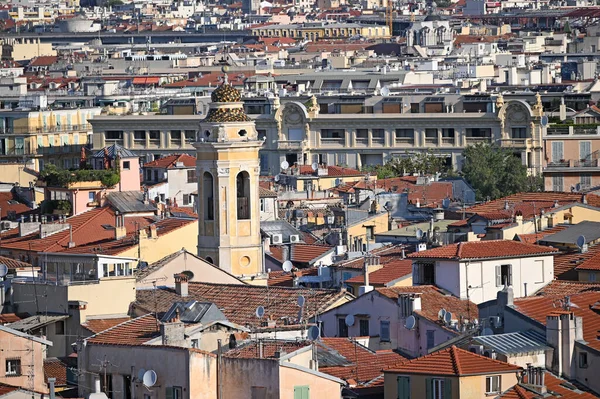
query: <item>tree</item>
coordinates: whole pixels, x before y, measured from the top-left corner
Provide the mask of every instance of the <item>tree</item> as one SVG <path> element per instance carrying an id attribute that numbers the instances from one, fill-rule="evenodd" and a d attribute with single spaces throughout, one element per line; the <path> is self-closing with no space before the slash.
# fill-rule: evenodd
<path id="1" fill-rule="evenodd" d="M 541 189 L 540 178 L 530 177 L 526 167 L 521 161 L 511 150 L 483 143 L 479 143 L 468 147 L 463 152 L 464 160 L 462 175 L 471 185 L 475 189 L 477 200 L 494 199 L 524 191 L 537 191 Z"/>
<path id="2" fill-rule="evenodd" d="M 430 150 L 423 152 L 419 152 L 415 154 L 404 153 L 404 156 L 393 158 L 383 165 L 371 166 L 364 167 L 362 170 L 369 173 L 376 174 L 378 179 L 392 178 L 400 176 L 417 174 L 422 175 L 432 175 L 439 173 L 446 176 L 449 172 L 449 168 L 445 165 L 445 158 L 439 156 Z"/>

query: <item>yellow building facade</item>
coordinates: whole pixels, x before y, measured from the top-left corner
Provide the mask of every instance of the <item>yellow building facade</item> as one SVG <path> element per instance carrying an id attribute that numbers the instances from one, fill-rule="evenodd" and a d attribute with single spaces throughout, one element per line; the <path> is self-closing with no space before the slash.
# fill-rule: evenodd
<path id="1" fill-rule="evenodd" d="M 364 25 L 352 23 L 343 24 L 341 23 L 334 23 L 330 24 L 324 23 L 303 23 L 305 24 L 273 25 L 269 25 L 257 27 L 252 29 L 252 34 L 257 36 L 268 37 L 285 37 L 306 39 L 310 40 L 327 39 L 340 39 L 361 36 L 366 38 L 381 39 L 391 37 L 388 26 L 380 25 Z"/>
<path id="2" fill-rule="evenodd" d="M 198 255 L 210 262 L 238 276 L 259 274 L 264 271 L 263 251 L 260 233 L 259 175 L 260 169 L 258 152 L 264 142 L 258 138 L 254 123 L 244 112 L 239 92 L 226 82 L 211 94 L 212 103 L 206 118 L 201 122 L 196 143 L 199 209 L 198 238 Z"/>

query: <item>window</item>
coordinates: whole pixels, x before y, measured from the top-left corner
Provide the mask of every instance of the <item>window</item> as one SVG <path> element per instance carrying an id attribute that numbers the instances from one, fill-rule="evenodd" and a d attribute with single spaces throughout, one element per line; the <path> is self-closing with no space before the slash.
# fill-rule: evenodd
<path id="1" fill-rule="evenodd" d="M 511 137 L 514 139 L 522 139 L 526 138 L 527 134 L 527 128 L 525 127 L 513 127 L 511 133 Z"/>
<path id="2" fill-rule="evenodd" d="M 182 387 L 175 386 L 166 389 L 166 399 L 182 399 L 183 395 L 182 394 L 183 391 Z"/>
<path id="3" fill-rule="evenodd" d="M 580 174 L 580 182 L 581 190 L 591 188 L 592 184 L 592 175 L 588 173 L 584 173 Z"/>
<path id="4" fill-rule="evenodd" d="M 138 130 L 134 131 L 134 142 L 140 144 L 145 144 L 146 136 L 146 131 L 142 130 Z"/>
<path id="5" fill-rule="evenodd" d="M 187 183 L 196 183 L 196 170 L 194 169 L 187 171 Z"/>
<path id="6" fill-rule="evenodd" d="M 260 199 L 260 212 L 265 212 L 265 199 Z"/>
<path id="7" fill-rule="evenodd" d="M 114 141 L 118 141 L 123 140 L 123 131 L 106 131 L 105 134 L 105 139 L 107 140 Z"/>
<path id="8" fill-rule="evenodd" d="M 582 160 L 587 159 L 591 154 L 591 141 L 580 141 L 579 144 L 579 158 Z"/>
<path id="9" fill-rule="evenodd" d="M 579 355 L 579 368 L 587 368 L 588 366 L 588 359 L 587 352 L 580 352 Z"/>
<path id="10" fill-rule="evenodd" d="M 499 393 L 501 388 L 501 376 L 497 375 L 495 376 L 490 376 L 486 377 L 486 394 L 497 393 Z"/>
<path id="11" fill-rule="evenodd" d="M 185 143 L 188 144 L 195 142 L 196 132 L 195 130 L 185 130 L 184 134 L 185 138 Z"/>
<path id="12" fill-rule="evenodd" d="M 63 320 L 61 320 L 55 323 L 55 334 L 58 335 L 65 335 L 65 321 Z"/>
<path id="13" fill-rule="evenodd" d="M 390 322 L 388 321 L 380 321 L 380 341 L 385 342 L 390 342 Z"/>
<path id="14" fill-rule="evenodd" d="M 374 240 L 374 226 L 366 226 L 366 239 L 369 240 Z"/>
<path id="15" fill-rule="evenodd" d="M 562 175 L 555 175 L 553 176 L 552 177 L 552 191 L 558 192 L 562 192 L 563 191 L 564 183 L 564 179 Z"/>
<path id="16" fill-rule="evenodd" d="M 564 149 L 563 142 L 561 141 L 559 142 L 552 142 L 552 144 L 551 149 L 552 147 L 551 161 L 552 163 L 556 163 L 560 162 L 565 159 L 564 158 Z"/>
<path id="17" fill-rule="evenodd" d="M 426 379 L 426 397 L 433 399 L 451 399 L 451 379 L 441 379 L 435 378 L 433 379 Z"/>
<path id="18" fill-rule="evenodd" d="M 248 172 L 244 171 L 238 174 L 236 178 L 237 194 L 237 219 L 242 220 L 250 219 L 250 180 Z"/>
<path id="19" fill-rule="evenodd" d="M 183 197 L 183 205 L 190 205 L 191 203 L 191 195 L 189 194 L 184 194 Z"/>
<path id="20" fill-rule="evenodd" d="M 359 335 L 364 337 L 366 336 L 370 336 L 369 329 L 369 320 L 367 319 L 362 319 L 360 320 L 359 321 Z"/>
<path id="21" fill-rule="evenodd" d="M 204 220 L 214 220 L 214 215 L 213 192 L 213 176 L 208 172 L 203 173 L 203 208 Z"/>
<path id="22" fill-rule="evenodd" d="M 194 348 L 198 349 L 199 347 L 199 340 L 197 339 L 192 339 L 191 342 L 191 347 Z"/>
<path id="23" fill-rule="evenodd" d="M 265 399 L 267 398 L 267 394 L 266 387 L 258 386 L 252 386 L 251 389 L 251 394 L 250 399 Z"/>
<path id="24" fill-rule="evenodd" d="M 434 347 L 435 345 L 435 330 L 428 330 L 426 331 L 427 349 L 430 349 Z"/>
<path id="25" fill-rule="evenodd" d="M 130 161 L 123 161 L 123 170 L 130 170 Z"/>
<path id="26" fill-rule="evenodd" d="M 7 359 L 6 362 L 6 376 L 20 376 L 21 374 L 21 360 L 19 359 Z"/>
<path id="27" fill-rule="evenodd" d="M 294 398 L 292 399 L 309 399 L 310 397 L 310 390 L 309 386 L 294 386 Z"/>
<path id="28" fill-rule="evenodd" d="M 588 275 L 588 281 L 592 282 L 596 282 L 597 280 L 597 273 L 595 272 L 589 272 Z"/>
<path id="29" fill-rule="evenodd" d="M 91 192 L 93 191 L 89 192 L 88 193 L 88 201 L 90 202 L 94 202 L 95 200 L 95 192 Z"/>
<path id="30" fill-rule="evenodd" d="M 345 318 L 341 317 L 339 318 L 338 319 L 338 336 L 341 337 L 348 337 L 348 327 L 345 321 Z"/>
<path id="31" fill-rule="evenodd" d="M 411 395 L 410 386 L 410 377 L 404 376 L 398 376 L 397 379 L 397 386 L 398 398 L 403 399 L 410 399 Z"/>
<path id="32" fill-rule="evenodd" d="M 507 287 L 512 285 L 512 265 L 496 265 L 496 286 L 499 287 L 506 285 Z"/>
<path id="33" fill-rule="evenodd" d="M 408 138 L 413 139 L 414 137 L 414 129 L 396 129 L 395 134 L 396 138 Z"/>
<path id="34" fill-rule="evenodd" d="M 146 179 L 147 181 L 151 181 L 152 179 L 152 171 L 153 170 L 150 169 L 146 170 Z"/>
<path id="35" fill-rule="evenodd" d="M 437 138 L 438 130 L 439 129 L 432 128 L 429 128 L 425 129 L 425 137 L 428 138 Z"/>

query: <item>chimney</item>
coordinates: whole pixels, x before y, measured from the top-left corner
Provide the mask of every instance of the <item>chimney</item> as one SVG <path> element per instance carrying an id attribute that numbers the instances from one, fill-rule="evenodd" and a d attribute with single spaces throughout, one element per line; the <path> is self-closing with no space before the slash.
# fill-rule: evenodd
<path id="1" fill-rule="evenodd" d="M 521 211 L 517 211 L 515 215 L 515 221 L 518 226 L 521 226 L 523 223 L 523 215 Z"/>
<path id="2" fill-rule="evenodd" d="M 120 212 L 116 212 L 115 215 L 115 240 L 119 240 L 125 237 L 127 233 L 126 234 L 126 229 L 124 225 L 124 221 L 123 216 L 118 213 Z"/>
<path id="3" fill-rule="evenodd" d="M 525 372 L 527 376 L 527 384 L 523 384 L 528 388 L 538 393 L 538 394 L 545 395 L 547 392 L 547 388 L 545 385 L 545 370 L 540 367 L 532 367 L 531 363 L 527 363 L 527 368 Z"/>
<path id="4" fill-rule="evenodd" d="M 153 224 L 149 226 L 150 234 L 149 233 L 149 238 L 154 239 L 158 238 L 156 225 L 154 224 Z"/>
<path id="5" fill-rule="evenodd" d="M 262 340 L 259 339 L 258 344 L 259 357 L 261 360 L 264 356 L 264 353 L 263 344 Z"/>
<path id="6" fill-rule="evenodd" d="M 557 315 L 547 316 L 546 335 L 547 344 L 554 349 L 554 356 L 546 356 L 546 368 L 563 377 L 570 379 L 575 378 L 575 368 L 577 365 L 574 360 L 575 341 L 583 340 L 583 332 L 582 328 L 583 320 L 581 317 L 576 317 L 573 312 L 567 312 Z"/>
<path id="7" fill-rule="evenodd" d="M 55 399 L 55 386 L 56 378 L 48 378 L 49 392 L 49 398 L 51 399 Z"/>
<path id="8" fill-rule="evenodd" d="M 180 311 L 176 310 L 176 317 L 169 321 L 165 322 L 160 325 L 160 331 L 162 338 L 162 345 L 185 347 L 187 346 L 185 335 L 185 327 L 184 323 L 180 321 L 179 316 L 179 312 Z"/>
<path id="9" fill-rule="evenodd" d="M 188 279 L 187 275 L 183 274 L 184 273 L 174 274 L 175 284 L 175 289 L 177 294 L 182 297 L 187 297 L 188 295 Z"/>

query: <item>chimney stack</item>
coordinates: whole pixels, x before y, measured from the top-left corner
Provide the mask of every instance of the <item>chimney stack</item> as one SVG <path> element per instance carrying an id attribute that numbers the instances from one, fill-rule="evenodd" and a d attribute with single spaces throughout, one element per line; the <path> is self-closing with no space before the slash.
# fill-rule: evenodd
<path id="1" fill-rule="evenodd" d="M 157 230 L 156 225 L 153 224 L 149 226 L 149 232 L 150 230 L 149 238 L 154 239 L 158 238 Z"/>
<path id="2" fill-rule="evenodd" d="M 127 235 L 126 229 L 124 225 L 124 217 L 117 212 L 115 214 L 115 240 L 119 240 L 123 238 Z"/>
<path id="3" fill-rule="evenodd" d="M 188 295 L 188 279 L 187 275 L 183 274 L 184 273 L 174 274 L 175 284 L 175 289 L 177 294 L 182 297 L 187 297 Z"/>
<path id="4" fill-rule="evenodd" d="M 187 345 L 185 334 L 185 327 L 184 323 L 180 321 L 179 315 L 179 311 L 176 309 L 176 316 L 172 320 L 164 322 L 160 326 L 160 331 L 162 338 L 162 345 L 175 346 L 186 347 Z"/>

